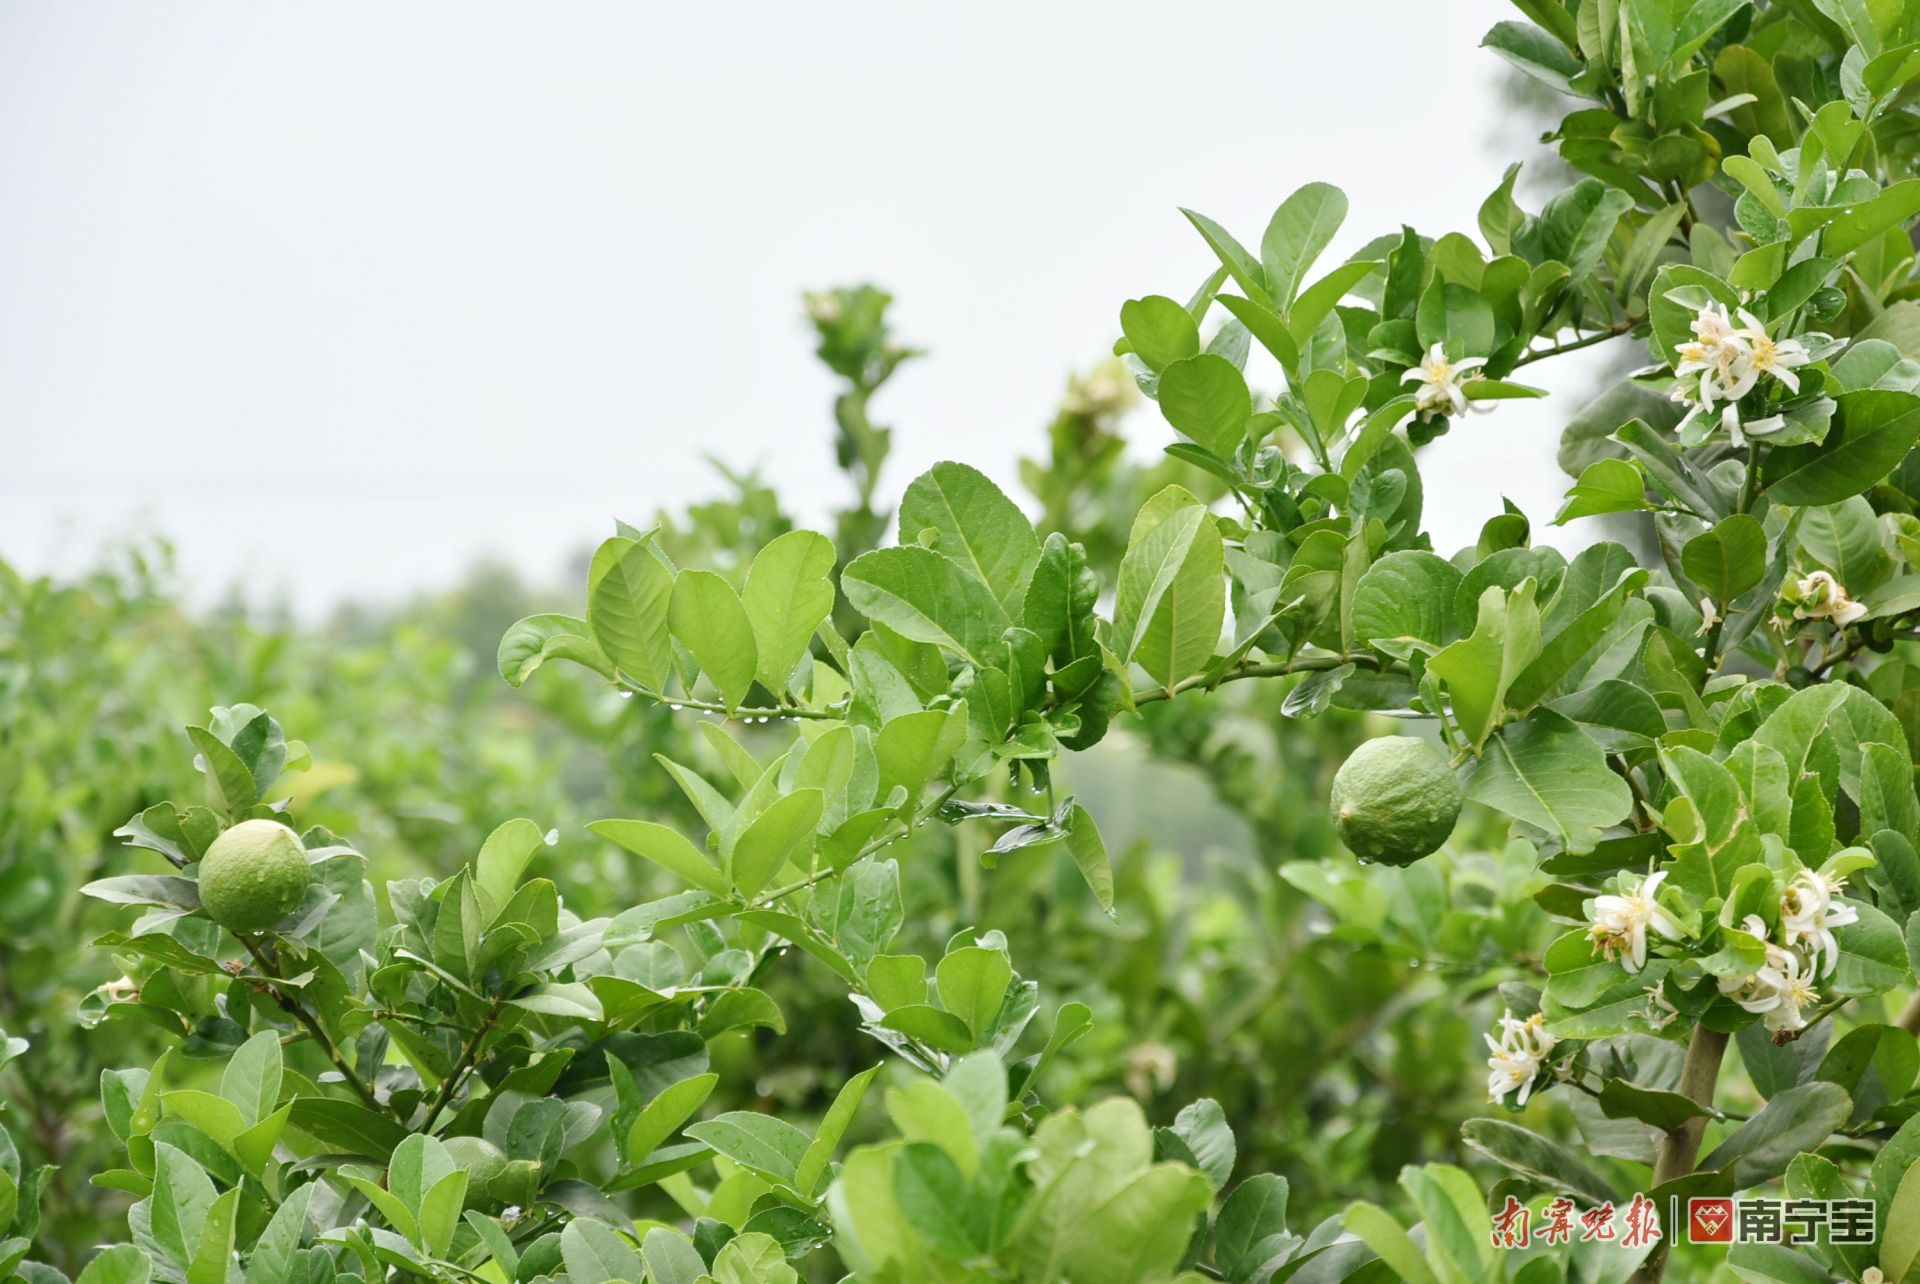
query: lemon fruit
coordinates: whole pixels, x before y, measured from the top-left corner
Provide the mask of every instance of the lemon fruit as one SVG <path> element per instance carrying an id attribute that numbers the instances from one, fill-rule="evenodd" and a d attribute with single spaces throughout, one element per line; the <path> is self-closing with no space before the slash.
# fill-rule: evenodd
<path id="1" fill-rule="evenodd" d="M 201 903 L 215 922 L 235 932 L 261 932 L 273 926 L 299 906 L 313 877 L 305 849 L 297 835 L 285 825 L 268 819 L 250 819 L 228 829 L 216 838 L 199 863 L 198 882 Z"/>
<path id="2" fill-rule="evenodd" d="M 1339 838 L 1361 859 L 1403 867 L 1433 852 L 1451 835 L 1462 806 L 1462 792 L 1445 757 L 1427 741 L 1411 737 L 1395 736 L 1372 739 L 1355 750 L 1335 774 L 1330 801 Z"/>

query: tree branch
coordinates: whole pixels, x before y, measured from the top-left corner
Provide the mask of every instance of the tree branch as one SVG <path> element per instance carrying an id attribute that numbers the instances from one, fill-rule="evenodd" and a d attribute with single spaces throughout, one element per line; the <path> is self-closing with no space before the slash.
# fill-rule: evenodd
<path id="1" fill-rule="evenodd" d="M 1690 1039 L 1679 1085 L 1680 1094 L 1711 1110 L 1721 1064 L 1728 1044 L 1728 1034 L 1696 1024 Z M 1655 1189 L 1690 1174 L 1694 1169 L 1708 1118 L 1698 1117 L 1687 1120 L 1664 1136 L 1657 1147 L 1653 1179 Z M 1671 1227 L 1631 1278 L 1631 1284 L 1656 1284 L 1663 1275 L 1671 1242 L 1679 1227 Z"/>
<path id="2" fill-rule="evenodd" d="M 1133 692 L 1132 701 L 1135 706 L 1171 699 L 1194 689 L 1211 689 L 1225 683 L 1254 678 L 1286 676 L 1297 673 L 1327 671 L 1348 663 L 1383 671 L 1391 670 L 1393 665 L 1384 666 L 1370 654 L 1337 655 L 1300 657 L 1286 662 L 1245 663 L 1217 677 L 1199 674 L 1176 683 L 1172 687 L 1151 689 Z"/>
<path id="3" fill-rule="evenodd" d="M 1601 331 L 1543 349 L 1531 349 L 1521 355 L 1513 364 L 1516 369 L 1530 363 L 1593 346 L 1628 333 L 1632 330 L 1632 323 L 1621 322 Z"/>
<path id="4" fill-rule="evenodd" d="M 475 1067 L 483 1040 L 496 1024 L 505 998 L 496 998 L 464 1047 L 459 1059 L 441 1086 L 417 1131 L 423 1133 L 429 1133 L 438 1116 L 451 1102 L 465 1078 Z"/>
<path id="5" fill-rule="evenodd" d="M 378 1100 L 372 1089 L 351 1066 L 314 1015 L 298 999 L 285 993 L 274 984 L 268 987 L 280 1007 L 304 1026 L 348 1084 L 369 1108 L 387 1117 L 392 1117 L 392 1112 Z M 268 981 L 281 982 L 277 966 L 254 940 L 236 934 L 242 945 L 254 959 Z"/>

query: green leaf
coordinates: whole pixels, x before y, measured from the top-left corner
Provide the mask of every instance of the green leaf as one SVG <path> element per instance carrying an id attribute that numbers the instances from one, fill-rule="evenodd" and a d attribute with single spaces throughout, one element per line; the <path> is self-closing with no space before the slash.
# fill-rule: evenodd
<path id="1" fill-rule="evenodd" d="M 1354 586 L 1352 601 L 1352 627 L 1355 640 L 1403 659 L 1415 650 L 1436 651 L 1457 637 L 1461 624 L 1455 617 L 1455 602 L 1462 579 L 1460 571 L 1444 559 L 1423 550 L 1400 550 L 1385 555 L 1372 563 Z"/>
<path id="2" fill-rule="evenodd" d="M 1231 1177 L 1237 1152 L 1233 1133 L 1218 1102 L 1202 1097 L 1181 1109 L 1170 1131 L 1183 1142 L 1216 1194 L 1223 1189 Z"/>
<path id="3" fill-rule="evenodd" d="M 1858 915 L 1858 922 L 1835 930 L 1839 959 L 1831 983 L 1834 993 L 1844 995 L 1864 995 L 1879 994 L 1908 984 L 1910 975 L 1901 928 L 1883 912 L 1862 902 L 1845 901 Z"/>
<path id="4" fill-rule="evenodd" d="M 1252 412 L 1251 397 L 1243 375 L 1229 360 L 1211 352 L 1173 362 L 1160 374 L 1159 402 L 1163 415 L 1175 429 L 1223 459 L 1231 459 L 1246 434 L 1247 422 Z"/>
<path id="5" fill-rule="evenodd" d="M 1243 1181 L 1226 1200 L 1215 1222 L 1214 1263 L 1232 1284 L 1244 1284 L 1266 1259 L 1263 1248 L 1276 1238 L 1287 1235 L 1287 1213 L 1290 1188 L 1285 1178 L 1274 1174 L 1260 1174 Z"/>
<path id="6" fill-rule="evenodd" d="M 886 801 L 898 788 L 905 796 L 898 810 L 903 817 L 913 818 L 927 784 L 946 775 L 967 731 L 966 705 L 962 702 L 948 709 L 935 709 L 901 715 L 888 720 L 875 738 L 874 749 L 879 773 L 878 797 Z"/>
<path id="7" fill-rule="evenodd" d="M 459 1225 L 470 1176 L 465 1170 L 441 1174 L 421 1198 L 417 1219 L 422 1250 L 434 1257 L 444 1257 L 449 1250 Z"/>
<path id="8" fill-rule="evenodd" d="M 1783 1245 L 1756 1241 L 1738 1243 L 1729 1248 L 1725 1260 L 1727 1268 L 1742 1280 L 1766 1284 L 1828 1284 L 1831 1278 L 1829 1272 L 1818 1263 L 1801 1252 Z"/>
<path id="9" fill-rule="evenodd" d="M 629 1165 L 637 1165 L 656 1150 L 704 1104 L 718 1081 L 718 1075 L 708 1073 L 682 1080 L 663 1089 L 639 1113 L 626 1134 L 625 1141 Z"/>
<path id="10" fill-rule="evenodd" d="M 1681 553 L 1682 569 L 1689 578 L 1723 608 L 1764 580 L 1767 568 L 1767 539 L 1761 524 L 1746 513 L 1736 513 L 1723 520 L 1706 532 L 1688 541 Z"/>
<path id="11" fill-rule="evenodd" d="M 1760 1111 L 1736 1129 L 1699 1163 L 1700 1170 L 1716 1170 L 1732 1166 L 1735 1183 L 1740 1188 L 1755 1186 L 1779 1176 L 1799 1153 L 1817 1149 L 1834 1130 L 1844 1125 L 1853 1105 L 1845 1090 L 1831 1083 L 1816 1082 L 1790 1088 L 1777 1094 Z"/>
<path id="12" fill-rule="evenodd" d="M 1178 302 L 1164 296 L 1155 295 L 1128 301 L 1122 305 L 1120 316 L 1121 327 L 1133 352 L 1150 370 L 1158 372 L 1174 362 L 1197 355 L 1200 350 L 1198 326 L 1191 313 Z"/>
<path id="13" fill-rule="evenodd" d="M 383 1161 L 409 1133 L 386 1116 L 376 1113 L 357 1103 L 333 1098 L 296 1097 L 292 1104 L 290 1124 L 328 1145 L 353 1153 L 375 1157 Z"/>
<path id="14" fill-rule="evenodd" d="M 737 593 L 724 578 L 708 570 L 685 570 L 675 579 L 669 610 L 671 636 L 684 645 L 718 690 L 728 709 L 739 708 L 756 676 L 757 656 L 752 625 Z"/>
<path id="15" fill-rule="evenodd" d="M 910 483 L 900 508 L 900 543 L 932 548 L 970 572 L 992 591 L 1010 620 L 1021 613 L 1028 583 L 1042 551 L 1030 521 L 987 476 L 964 464 L 942 461 Z"/>
<path id="16" fill-rule="evenodd" d="M 232 749 L 204 727 L 188 727 L 187 733 L 204 764 L 206 790 L 210 806 L 235 817 L 252 806 L 260 797 L 260 788 L 250 771 Z"/>
<path id="17" fill-rule="evenodd" d="M 1634 207 L 1632 196 L 1589 176 L 1549 200 L 1538 217 L 1528 222 L 1516 238 L 1515 248 L 1532 261 L 1551 260 L 1563 263 L 1570 269 L 1570 284 L 1577 285 L 1596 266 L 1618 220 Z"/>
<path id="18" fill-rule="evenodd" d="M 591 988 L 582 982 L 551 982 L 537 985 L 506 1001 L 513 1007 L 538 1014 L 576 1020 L 599 1021 L 605 1018 L 605 1010 Z"/>
<path id="19" fill-rule="evenodd" d="M 676 831 L 664 825 L 646 821 L 611 819 L 592 822 L 586 826 L 589 831 L 636 855 L 653 862 L 692 886 L 719 895 L 725 895 L 730 890 L 727 878 L 705 853 Z"/>
<path id="20" fill-rule="evenodd" d="M 183 1270 L 190 1266 L 210 1210 L 216 1199 L 215 1187 L 203 1169 L 186 1152 L 164 1142 L 156 1142 L 154 1149 L 155 1172 L 149 1211 L 149 1219 L 154 1242 Z"/>
<path id="21" fill-rule="evenodd" d="M 836 561 L 832 541 L 813 531 L 795 530 L 782 535 L 761 549 L 754 559 L 740 601 L 751 628 L 755 646 L 755 677 L 772 693 L 783 695 L 817 628 L 831 615 L 836 598 L 831 576 Z"/>
<path id="22" fill-rule="evenodd" d="M 777 1117 L 749 1112 L 736 1111 L 722 1114 L 687 1127 L 686 1134 L 708 1145 L 715 1151 L 772 1182 L 792 1186 L 799 1167 L 812 1140 L 797 1127 Z"/>
<path id="23" fill-rule="evenodd" d="M 1261 261 L 1272 298 L 1283 311 L 1291 304 L 1310 267 L 1335 236 L 1348 213 L 1348 199 L 1340 189 L 1324 183 L 1309 183 L 1294 191 L 1274 213 L 1262 238 Z"/>
<path id="24" fill-rule="evenodd" d="M 1548 637 L 1540 652 L 1512 682 L 1505 698 L 1510 709 L 1528 709 L 1555 690 L 1590 652 L 1610 635 L 1632 595 L 1645 586 L 1649 572 L 1634 564 L 1619 545 L 1601 544 L 1582 551 L 1569 569 L 1542 625 Z"/>
<path id="25" fill-rule="evenodd" d="M 1221 226 L 1209 218 L 1189 209 L 1182 209 L 1182 213 L 1198 231 L 1232 278 L 1248 298 L 1272 310 L 1274 305 L 1262 279 L 1261 267 L 1247 250 Z"/>
<path id="26" fill-rule="evenodd" d="M 253 1035 L 232 1055 L 222 1073 L 219 1094 L 238 1109 L 246 1124 L 250 1126 L 273 1113 L 277 1104 L 283 1073 L 283 1062 L 278 1033 L 270 1029 Z"/>
<path id="27" fill-rule="evenodd" d="M 935 982 L 944 1009 L 965 1023 L 978 1041 L 997 1015 L 1012 978 L 1012 970 L 1005 951 L 969 945 L 948 953 L 935 968 Z"/>
<path id="28" fill-rule="evenodd" d="M 949 1153 L 931 1142 L 911 1142 L 894 1157 L 893 1197 L 900 1212 L 908 1224 L 933 1252 L 947 1258 L 963 1260 L 979 1256 L 983 1246 L 975 1239 L 969 1217 L 970 1207 L 968 1180 Z"/>
<path id="29" fill-rule="evenodd" d="M 1887 1211 L 1880 1261 L 1885 1278 L 1892 1280 L 1907 1280 L 1912 1278 L 1916 1264 L 1920 1264 L 1920 1162 L 1908 1168 L 1897 1188 Z"/>
<path id="30" fill-rule="evenodd" d="M 1070 811 L 1066 823 L 1065 845 L 1102 910 L 1111 915 L 1114 909 L 1114 879 L 1109 854 L 1094 818 L 1084 807 L 1076 803 Z"/>
<path id="31" fill-rule="evenodd" d="M 936 644 L 985 668 L 994 657 L 1010 621 L 1003 607 L 986 584 L 960 564 L 927 548 L 907 546 L 871 551 L 854 560 L 841 574 L 841 588 L 855 608 L 869 619 L 883 623 L 910 640 Z"/>
<path id="32" fill-rule="evenodd" d="M 232 1267 L 238 1209 L 241 1192 L 238 1188 L 228 1190 L 215 1199 L 209 1208 L 186 1274 L 187 1284 L 227 1284 Z"/>
<path id="33" fill-rule="evenodd" d="M 884 1011 L 925 1002 L 927 989 L 925 962 L 919 955 L 893 955 L 881 954 L 871 959 L 864 974 L 867 990 Z"/>
<path id="34" fill-rule="evenodd" d="M 1440 1284 L 1418 1246 L 1395 1219 L 1383 1209 L 1371 1203 L 1360 1202 L 1349 1206 L 1343 1217 L 1344 1226 L 1376 1253 L 1395 1278 L 1409 1284 Z"/>
<path id="35" fill-rule="evenodd" d="M 1473 634 L 1444 648 L 1427 661 L 1429 670 L 1446 681 L 1456 723 L 1476 750 L 1480 750 L 1501 717 L 1508 688 L 1540 652 L 1540 620 L 1533 580 L 1526 580 L 1510 594 L 1497 585 L 1488 586 L 1478 599 L 1478 620 Z"/>
<path id="36" fill-rule="evenodd" d="M 1797 239 L 1821 230 L 1821 254 L 1838 258 L 1920 213 L 1920 179 L 1908 179 L 1896 183 L 1869 199 L 1830 206 L 1806 206 L 1789 211 L 1788 224 Z"/>
<path id="37" fill-rule="evenodd" d="M 92 1259 L 74 1280 L 74 1284 L 148 1284 L 152 1274 L 152 1262 L 146 1251 L 135 1245 L 123 1244 L 104 1249 Z"/>
<path id="38" fill-rule="evenodd" d="M 669 633 L 669 607 L 675 576 L 647 544 L 622 536 L 605 540 L 596 551 L 589 570 L 587 622 L 592 635 L 606 657 L 650 692 L 663 693 L 672 673 L 673 657 Z"/>
<path id="39" fill-rule="evenodd" d="M 529 616 L 518 621 L 505 632 L 498 647 L 497 666 L 501 676 L 510 685 L 517 688 L 549 659 L 560 658 L 572 660 L 610 680 L 614 678 L 614 665 L 592 638 L 590 627 L 585 621 L 565 615 L 548 613 Z"/>
<path id="40" fill-rule="evenodd" d="M 1226 293 L 1216 300 L 1271 354 L 1284 370 L 1295 371 L 1300 360 L 1299 344 L 1284 321 L 1264 303 Z"/>
<path id="41" fill-rule="evenodd" d="M 1503 21 L 1495 24 L 1482 43 L 1520 71 L 1563 94 L 1581 96 L 1571 85 L 1571 79 L 1583 70 L 1583 64 L 1569 52 L 1566 46 L 1538 27 L 1525 23 Z"/>
<path id="42" fill-rule="evenodd" d="M 706 1264 L 692 1241 L 679 1231 L 663 1226 L 655 1226 L 648 1230 L 642 1242 L 641 1252 L 645 1262 L 649 1284 L 696 1284 L 707 1275 Z"/>
<path id="43" fill-rule="evenodd" d="M 713 1284 L 797 1284 L 798 1274 L 787 1262 L 786 1252 L 778 1240 L 763 1232 L 749 1231 L 729 1240 L 716 1254 L 713 1265 Z"/>
<path id="44" fill-rule="evenodd" d="M 1609 769 L 1598 745 L 1565 716 L 1550 710 L 1537 710 L 1525 720 L 1504 726 L 1486 745 L 1481 759 L 1467 783 L 1467 797 L 1555 835 L 1571 853 L 1591 850 L 1601 829 L 1626 819 L 1634 802 L 1626 782 Z"/>
<path id="45" fill-rule="evenodd" d="M 538 825 L 529 819 L 518 818 L 499 825 L 485 840 L 474 864 L 473 884 L 490 921 L 512 898 L 522 876 L 533 856 L 547 841 Z"/>
<path id="46" fill-rule="evenodd" d="M 877 1064 L 848 1079 L 821 1120 L 815 1136 L 796 1166 L 793 1185 L 802 1194 L 811 1197 L 827 1172 L 834 1151 L 850 1126 L 869 1087 L 883 1066 Z"/>
<path id="47" fill-rule="evenodd" d="M 567 1224 L 560 1236 L 560 1248 L 569 1284 L 636 1284 L 644 1278 L 645 1267 L 639 1255 L 628 1240 L 603 1223 L 587 1218 L 576 1218 Z"/>
<path id="48" fill-rule="evenodd" d="M 1826 439 L 1821 443 L 1778 448 L 1768 457 L 1764 471 L 1765 494 L 1776 503 L 1800 506 L 1835 504 L 1861 493 L 1885 478 L 1920 438 L 1920 395 L 1888 389 L 1869 389 L 1843 393 L 1837 398 L 1837 411 Z"/>
<path id="49" fill-rule="evenodd" d="M 1601 459 L 1588 464 L 1568 492 L 1566 500 L 1554 520 L 1554 525 L 1562 525 L 1577 518 L 1611 513 L 1645 511 L 1651 507 L 1646 496 L 1646 482 L 1640 470 L 1633 462 L 1620 459 Z"/>
<path id="50" fill-rule="evenodd" d="M 1384 263 L 1377 260 L 1358 260 L 1344 263 L 1301 291 L 1288 313 L 1287 324 L 1289 336 L 1297 348 L 1310 344 L 1315 333 L 1342 299 L 1355 290 L 1360 283 L 1384 268 Z"/>
<path id="51" fill-rule="evenodd" d="M 1184 489 L 1172 485 L 1151 498 L 1136 517 L 1120 568 L 1115 613 L 1115 635 L 1125 659 L 1135 660 L 1165 687 L 1202 670 L 1219 640 L 1225 609 L 1224 556 L 1220 534 L 1205 506 Z"/>
<path id="52" fill-rule="evenodd" d="M 1469 1120 L 1461 1129 L 1462 1138 L 1473 1149 L 1552 1190 L 1559 1191 L 1587 1203 L 1609 1203 L 1616 1197 L 1607 1182 L 1568 1148 L 1510 1122 L 1486 1118 Z"/>
<path id="53" fill-rule="evenodd" d="M 823 809 L 823 794 L 817 787 L 789 792 L 772 804 L 741 833 L 727 857 L 727 875 L 733 886 L 748 898 L 757 895 L 788 861 L 803 856 L 810 846 Z"/>
<path id="54" fill-rule="evenodd" d="M 888 1011 L 878 1024 L 884 1028 L 902 1033 L 940 1051 L 958 1054 L 969 1052 L 975 1047 L 975 1040 L 966 1022 L 950 1013 L 929 1004 L 910 1004 Z"/>
<path id="55" fill-rule="evenodd" d="M 1603 1085 L 1598 1101 L 1602 1113 L 1609 1119 L 1636 1119 L 1666 1131 L 1673 1131 L 1688 1120 L 1705 1116 L 1707 1109 L 1680 1093 L 1642 1088 L 1622 1080 L 1609 1078 Z"/>

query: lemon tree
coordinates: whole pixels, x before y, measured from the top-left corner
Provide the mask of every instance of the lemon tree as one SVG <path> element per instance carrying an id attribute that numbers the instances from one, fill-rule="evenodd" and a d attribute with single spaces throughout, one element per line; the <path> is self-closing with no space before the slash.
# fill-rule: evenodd
<path id="1" fill-rule="evenodd" d="M 1323 259 L 1350 212 L 1337 188 L 1312 183 L 1287 196 L 1257 239 L 1190 212 L 1207 270 L 1119 308 L 1117 352 L 1167 424 L 1166 452 L 1192 473 L 1133 504 L 1114 574 L 962 461 L 936 463 L 901 493 L 891 541 L 794 529 L 733 563 L 680 564 L 659 529 L 621 525 L 595 552 L 577 611 L 527 616 L 500 641 L 499 673 L 515 687 L 569 663 L 628 696 L 701 719 L 705 761 L 660 760 L 695 820 L 615 815 L 587 826 L 595 840 L 663 872 L 679 891 L 591 918 L 534 868 L 546 831 L 511 820 L 451 877 L 395 880 L 376 898 L 356 850 L 325 830 L 299 831 L 314 886 L 266 931 L 223 932 L 192 871 L 236 825 L 285 820 L 268 787 L 301 757 L 263 712 L 236 705 L 190 733 L 206 797 L 147 808 L 125 831 L 156 869 L 97 881 L 89 892 L 144 912 L 102 942 L 131 969 L 121 1003 L 230 1061 L 216 1092 L 181 1084 L 173 1060 L 108 1076 L 104 1108 L 128 1159 L 100 1180 L 135 1197 L 130 1237 L 95 1278 L 358 1277 L 793 1281 L 816 1252 L 857 1280 L 1412 1278 L 1661 1278 L 1673 1240 L 1511 1256 L 1491 1248 L 1475 1179 L 1445 1166 L 1409 1167 L 1403 1183 L 1429 1225 L 1419 1237 L 1369 1203 L 1298 1234 L 1280 1175 L 1240 1172 L 1233 1124 L 1204 1096 L 1156 1127 L 1134 1102 L 1053 1100 L 1047 1070 L 1094 1018 L 1019 970 L 1004 934 L 961 922 L 937 951 L 895 949 L 906 914 L 898 841 L 933 826 L 977 835 L 985 867 L 1053 861 L 1110 909 L 1117 872 L 1094 811 L 1063 789 L 1054 768 L 1162 703 L 1206 700 L 1239 683 L 1283 684 L 1286 718 L 1344 709 L 1418 721 L 1444 750 L 1390 738 L 1360 751 L 1335 785 L 1334 808 L 1356 852 L 1399 863 L 1445 842 L 1460 794 L 1507 827 L 1556 937 L 1540 956 L 1499 966 L 1489 1090 L 1528 1120 L 1473 1118 L 1461 1139 L 1512 1196 L 1598 1201 L 1757 1189 L 1871 1201 L 1880 1231 L 1872 1243 L 1742 1246 L 1723 1265 L 1746 1278 L 1912 1278 L 1920 1203 L 1920 1005 L 1908 1000 L 1920 946 L 1920 799 L 1913 790 L 1920 619 L 1920 296 L 1912 239 L 1920 5 L 1525 0 L 1485 43 L 1570 103 L 1551 141 L 1576 178 L 1529 210 L 1510 171 L 1467 231 L 1384 230 L 1338 264 Z M 1499 402 L 1540 396 L 1527 365 L 1612 342 L 1637 371 L 1567 419 L 1560 454 L 1573 482 L 1555 521 L 1598 527 L 1571 557 L 1509 507 L 1463 549 L 1432 546 L 1416 450 L 1447 431 L 1499 431 Z M 704 1112 L 723 1035 L 788 1030 L 765 977 L 793 965 L 840 986 L 875 1055 L 811 1130 L 761 1110 Z M 1358 919 L 1374 879 L 1417 906 L 1445 897 L 1444 874 L 1427 864 L 1296 884 Z M 842 1145 L 881 1067 L 886 1135 Z M 1537 1130 L 1542 1104 L 1577 1099 L 1578 1148 Z M 851 404 L 844 449 L 872 465 L 875 430 Z M 1745 1083 L 1721 1082 L 1735 1041 Z"/>

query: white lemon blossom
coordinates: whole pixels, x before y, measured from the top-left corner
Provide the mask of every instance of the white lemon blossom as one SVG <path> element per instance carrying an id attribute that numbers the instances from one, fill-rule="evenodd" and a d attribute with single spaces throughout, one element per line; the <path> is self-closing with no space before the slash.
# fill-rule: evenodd
<path id="1" fill-rule="evenodd" d="M 1434 343 L 1418 365 L 1404 372 L 1402 382 L 1418 380 L 1419 385 L 1415 392 L 1416 413 L 1422 418 L 1457 416 L 1466 413 L 1468 402 L 1461 385 L 1479 367 L 1485 364 L 1485 358 L 1469 358 L 1456 362 L 1447 359 L 1442 343 Z"/>
<path id="2" fill-rule="evenodd" d="M 1720 992 L 1748 1012 L 1763 1015 L 1763 1025 L 1776 1032 L 1798 1031 L 1806 1026 L 1805 1010 L 1818 1002 L 1819 994 L 1811 971 L 1805 967 L 1799 951 L 1766 941 L 1766 924 L 1756 915 L 1750 915 L 1744 921 L 1743 930 L 1765 942 L 1766 962 L 1759 970 L 1745 977 L 1721 977 L 1718 982 Z"/>
<path id="3" fill-rule="evenodd" d="M 1803 947 L 1810 956 L 1815 976 L 1832 974 L 1837 965 L 1839 948 L 1832 929 L 1858 923 L 1858 912 L 1851 906 L 1834 904 L 1833 896 L 1844 886 L 1844 879 L 1830 880 L 1814 871 L 1801 871 L 1788 885 L 1781 901 L 1781 935 L 1787 947 Z"/>
<path id="4" fill-rule="evenodd" d="M 1490 1049 L 1488 1089 L 1491 1100 L 1498 1101 L 1518 1090 L 1517 1105 L 1525 1104 L 1543 1067 L 1544 1062 L 1558 1042 L 1557 1037 L 1544 1030 L 1544 1019 L 1538 1012 L 1525 1020 L 1516 1019 L 1509 1011 L 1503 1013 L 1499 1023 L 1501 1034 L 1497 1042 L 1491 1034 L 1482 1035 Z"/>
<path id="5" fill-rule="evenodd" d="M 1702 620 L 1700 627 L 1696 632 L 1696 636 L 1703 636 L 1710 632 L 1715 625 L 1721 623 L 1722 619 L 1710 597 L 1702 597 L 1699 604 Z"/>
<path id="6" fill-rule="evenodd" d="M 1852 599 L 1845 588 L 1829 572 L 1817 570 L 1796 581 L 1789 599 L 1793 607 L 1793 618 L 1797 620 L 1814 619 L 1828 619 L 1837 627 L 1846 627 L 1867 615 L 1867 608 Z"/>
<path id="7" fill-rule="evenodd" d="M 1588 906 L 1592 924 L 1588 932 L 1597 952 L 1604 952 L 1609 959 L 1620 955 L 1627 970 L 1637 972 L 1644 966 L 1647 952 L 1647 931 L 1649 927 L 1668 940 L 1681 940 L 1685 932 L 1677 919 L 1656 901 L 1655 895 L 1667 872 L 1661 871 L 1650 875 L 1636 887 L 1630 888 L 1623 883 L 1620 893 L 1597 896 Z"/>
<path id="8" fill-rule="evenodd" d="M 1698 311 L 1691 325 L 1695 339 L 1675 345 L 1679 360 L 1675 366 L 1677 381 L 1671 398 L 1690 407 L 1678 428 L 1684 430 L 1697 416 L 1713 414 L 1716 403 L 1721 403 L 1718 425 L 1736 447 L 1745 445 L 1748 437 L 1769 435 L 1785 426 L 1784 416 L 1775 415 L 1742 421 L 1736 403 L 1756 386 L 1761 376 L 1771 376 L 1796 393 L 1800 382 L 1793 370 L 1812 359 L 1798 339 L 1773 340 L 1752 313 L 1738 308 L 1740 326 L 1736 328 L 1724 307 L 1710 301 Z"/>
<path id="9" fill-rule="evenodd" d="M 1734 365 L 1736 377 L 1732 387 L 1734 397 L 1744 395 L 1762 375 L 1773 377 L 1795 394 L 1800 391 L 1800 381 L 1794 370 L 1809 363 L 1813 358 L 1800 340 L 1791 338 L 1776 340 L 1768 335 L 1764 325 L 1743 307 L 1736 312 L 1743 326 L 1733 334 L 1744 346 Z"/>

